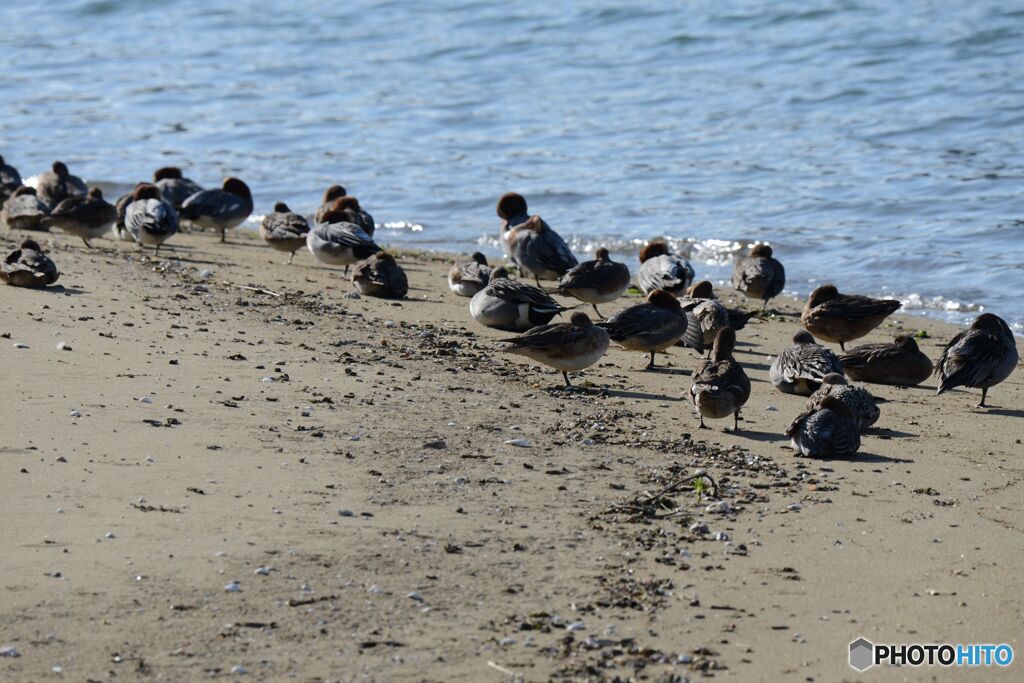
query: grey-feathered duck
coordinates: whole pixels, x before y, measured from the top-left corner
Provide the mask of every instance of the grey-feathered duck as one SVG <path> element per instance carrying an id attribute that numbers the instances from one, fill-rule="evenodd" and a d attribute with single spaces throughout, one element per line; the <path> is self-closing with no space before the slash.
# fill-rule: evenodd
<path id="1" fill-rule="evenodd" d="M 816 343 L 810 333 L 800 330 L 792 339 L 793 345 L 781 352 L 772 363 L 769 373 L 770 380 L 781 392 L 805 396 L 809 396 L 820 387 L 823 378 L 831 372 L 842 376 L 844 372 L 843 366 L 838 357 L 830 350 Z"/>
<path id="2" fill-rule="evenodd" d="M 38 197 L 51 210 L 66 198 L 77 196 L 86 196 L 88 188 L 82 179 L 70 174 L 66 164 L 60 161 L 55 161 L 52 165 L 52 170 L 39 175 L 36 187 Z"/>
<path id="3" fill-rule="evenodd" d="M 131 200 L 125 208 L 124 231 L 141 245 L 155 246 L 155 253 L 159 252 L 160 246 L 179 231 L 179 219 L 177 211 L 171 203 L 163 199 L 159 188 L 156 184 L 140 183 L 133 191 Z"/>
<path id="4" fill-rule="evenodd" d="M 841 349 L 845 351 L 845 342 L 863 337 L 880 325 L 883 320 L 902 306 L 899 301 L 841 294 L 833 284 L 817 287 L 810 295 L 801 315 L 801 324 L 817 338 L 839 344 Z"/>
<path id="5" fill-rule="evenodd" d="M 540 362 L 561 372 L 567 388 L 572 388 L 567 372 L 577 372 L 593 365 L 605 354 L 609 345 L 609 335 L 605 330 L 593 324 L 585 313 L 575 311 L 570 318 L 570 322 L 537 326 L 517 337 L 499 340 L 507 344 L 502 350 L 527 357 Z"/>
<path id="6" fill-rule="evenodd" d="M 853 380 L 879 384 L 906 386 L 915 386 L 926 380 L 933 372 L 933 365 L 929 358 L 920 350 L 915 340 L 911 335 L 896 335 L 893 343 L 884 343 L 859 345 L 839 357 L 848 377 Z"/>
<path id="7" fill-rule="evenodd" d="M 292 263 L 295 252 L 305 246 L 307 242 L 307 235 L 310 230 L 309 223 L 305 217 L 290 210 L 284 202 L 277 202 L 274 207 L 274 211 L 263 218 L 259 228 L 259 233 L 262 239 L 275 250 L 290 253 L 288 264 Z"/>
<path id="8" fill-rule="evenodd" d="M 322 221 L 311 228 L 306 237 L 307 247 L 316 260 L 331 266 L 345 266 L 346 276 L 350 266 L 382 250 L 368 234 L 355 224 L 348 222 L 345 213 L 331 210 L 322 214 Z"/>
<path id="9" fill-rule="evenodd" d="M 314 215 L 314 223 L 320 223 L 324 222 L 323 217 L 328 211 L 332 210 L 336 200 L 347 195 L 345 186 L 335 184 L 328 187 L 323 194 L 321 204 L 316 211 Z"/>
<path id="10" fill-rule="evenodd" d="M 685 345 L 703 352 L 703 334 L 695 317 L 685 311 L 676 297 L 665 290 L 654 290 L 649 293 L 645 302 L 631 306 L 613 315 L 605 321 L 597 324 L 607 330 L 611 339 L 626 349 L 650 353 L 647 369 L 653 369 L 655 365 L 655 355 L 684 338 Z"/>
<path id="11" fill-rule="evenodd" d="M 57 281 L 60 274 L 58 268 L 50 258 L 44 254 L 38 243 L 31 239 L 26 239 L 21 244 L 20 248 L 10 253 L 0 265 L 0 280 L 12 286 L 35 288 L 44 287 Z"/>
<path id="12" fill-rule="evenodd" d="M 509 331 L 524 331 L 539 325 L 547 324 L 557 315 L 569 309 L 561 305 L 540 288 L 530 284 L 509 279 L 507 271 L 502 266 L 494 269 L 488 284 L 470 299 L 469 306 L 472 317 L 479 323 L 488 327 Z"/>
<path id="13" fill-rule="evenodd" d="M 0 218 L 11 229 L 48 231 L 47 219 L 49 211 L 47 205 L 39 200 L 35 189 L 27 186 L 21 186 L 4 202 Z"/>
<path id="14" fill-rule="evenodd" d="M 472 297 L 487 285 L 491 276 L 492 268 L 488 265 L 486 257 L 481 252 L 475 252 L 469 261 L 454 262 L 449 270 L 448 279 L 449 286 L 452 292 L 459 296 L 466 297 Z"/>
<path id="15" fill-rule="evenodd" d="M 691 397 L 700 417 L 700 427 L 705 429 L 704 418 L 721 419 L 730 416 L 734 416 L 734 429 L 738 429 L 738 417 L 741 409 L 749 399 L 751 392 L 751 384 L 742 367 L 733 357 L 736 339 L 734 330 L 724 327 L 717 332 L 709 360 L 705 360 L 693 375 L 690 391 Z"/>
<path id="16" fill-rule="evenodd" d="M 12 166 L 7 164 L 3 156 L 0 154 L 0 203 L 5 202 L 23 183 L 21 176 L 17 169 Z"/>
<path id="17" fill-rule="evenodd" d="M 820 409 L 824 399 L 829 396 L 835 397 L 848 406 L 856 419 L 861 431 L 870 427 L 879 419 L 880 411 L 873 396 L 866 390 L 849 384 L 842 375 L 835 373 L 830 373 L 823 377 L 820 387 L 808 397 L 806 409 L 810 411 Z"/>
<path id="18" fill-rule="evenodd" d="M 194 181 L 183 176 L 181 169 L 177 167 L 163 167 L 154 172 L 153 183 L 159 188 L 162 199 L 170 204 L 178 211 L 190 196 L 203 191 L 202 187 Z"/>
<path id="19" fill-rule="evenodd" d="M 1018 353 L 1012 331 L 1003 319 L 991 313 L 984 313 L 976 318 L 968 329 L 957 334 L 946 346 L 936 365 L 936 373 L 941 381 L 936 393 L 940 394 L 957 386 L 982 389 L 981 400 L 977 407 L 984 407 L 988 389 L 1003 381 L 1012 373 L 1018 361 Z"/>
<path id="20" fill-rule="evenodd" d="M 639 256 L 641 266 L 637 276 L 638 287 L 646 294 L 657 289 L 661 289 L 680 296 L 693 282 L 695 275 L 694 269 L 686 259 L 676 254 L 672 254 L 667 243 L 659 239 L 646 244 L 641 250 Z"/>
<path id="21" fill-rule="evenodd" d="M 791 423 L 785 434 L 791 438 L 791 447 L 802 455 L 810 457 L 833 457 L 842 458 L 854 455 L 860 447 L 860 431 L 856 417 L 849 407 L 836 397 L 827 395 L 818 405 L 816 409 L 803 412 Z"/>
<path id="22" fill-rule="evenodd" d="M 226 241 L 226 230 L 237 227 L 249 217 L 253 210 L 253 200 L 249 187 L 238 178 L 231 177 L 224 179 L 222 188 L 200 191 L 190 196 L 183 202 L 180 213 L 180 217 L 202 227 L 219 231 L 222 243 Z"/>
<path id="23" fill-rule="evenodd" d="M 61 229 L 71 235 L 81 238 L 87 247 L 92 248 L 88 240 L 97 238 L 109 232 L 116 220 L 117 214 L 115 207 L 104 199 L 100 188 L 93 186 L 85 197 L 73 196 L 63 200 L 51 211 L 49 219 L 50 224 Z"/>
<path id="24" fill-rule="evenodd" d="M 539 283 L 540 279 L 556 280 L 579 263 L 565 242 L 539 215 L 529 216 L 525 198 L 516 193 L 507 193 L 500 198 L 497 207 L 497 214 L 503 219 L 501 227 L 501 238 L 510 259 L 522 270 L 533 277 Z"/>
<path id="25" fill-rule="evenodd" d="M 408 280 L 406 274 L 391 254 L 380 251 L 360 262 L 354 267 L 351 279 L 359 292 L 364 295 L 382 298 L 404 298 L 408 292 Z"/>
<path id="26" fill-rule="evenodd" d="M 555 291 L 565 296 L 569 296 L 592 305 L 596 314 L 603 317 L 596 305 L 613 301 L 622 295 L 630 284 L 630 272 L 625 264 L 612 261 L 607 248 L 601 247 L 596 252 L 594 260 L 582 262 L 573 267 L 562 276 Z"/>
<path id="27" fill-rule="evenodd" d="M 781 263 L 773 257 L 773 248 L 766 244 L 758 244 L 751 249 L 748 256 L 740 260 L 735 266 L 731 281 L 732 287 L 749 298 L 762 301 L 762 311 L 766 308 L 768 301 L 782 292 L 785 284 L 785 270 Z"/>
<path id="28" fill-rule="evenodd" d="M 699 322 L 704 338 L 704 346 L 709 347 L 713 344 L 718 332 L 722 329 L 730 326 L 730 315 L 728 309 L 715 299 L 712 282 L 703 280 L 689 287 L 686 297 L 682 300 L 685 305 L 692 303 L 691 311 Z"/>
<path id="29" fill-rule="evenodd" d="M 362 207 L 356 197 L 346 195 L 335 199 L 331 209 L 345 213 L 348 221 L 361 227 L 366 233 L 372 237 L 375 231 L 375 222 L 372 216 L 366 211 Z"/>

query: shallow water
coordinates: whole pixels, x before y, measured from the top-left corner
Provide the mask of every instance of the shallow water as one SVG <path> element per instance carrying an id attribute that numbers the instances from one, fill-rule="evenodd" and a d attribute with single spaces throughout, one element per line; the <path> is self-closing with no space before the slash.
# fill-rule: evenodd
<path id="1" fill-rule="evenodd" d="M 480 242 L 497 255 L 495 201 L 502 191 L 515 189 L 581 252 L 605 243 L 634 261 L 634 240 L 669 235 L 703 264 L 698 274 L 727 279 L 732 254 L 754 240 L 769 240 L 788 269 L 788 290 L 801 296 L 825 280 L 847 291 L 895 296 L 934 315 L 966 320 L 983 307 L 1024 326 L 1024 6 L 986 0 L 969 3 L 816 2 L 574 3 L 574 10 L 557 3 L 299 1 L 280 11 L 267 2 L 102 0 L 89 2 L 2 3 L 0 42 L 0 152 L 28 177 L 59 157 L 88 180 L 128 186 L 171 162 L 207 186 L 234 172 L 249 182 L 261 212 L 278 200 L 311 212 L 324 186 L 341 181 L 387 228 L 381 241 L 471 252 Z"/>

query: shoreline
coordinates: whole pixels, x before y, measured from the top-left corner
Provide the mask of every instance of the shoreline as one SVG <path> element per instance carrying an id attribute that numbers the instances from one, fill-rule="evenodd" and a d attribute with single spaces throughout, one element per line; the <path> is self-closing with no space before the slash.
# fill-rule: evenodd
<path id="1" fill-rule="evenodd" d="M 182 680 L 225 676 L 242 666 L 252 679 L 487 680 L 568 680 L 667 675 L 769 680 L 852 680 L 845 647 L 860 635 L 876 642 L 1008 642 L 1019 649 L 1021 526 L 1018 518 L 1024 382 L 1020 369 L 990 392 L 991 410 L 974 410 L 977 391 L 934 395 L 934 377 L 915 389 L 863 384 L 885 402 L 856 459 L 824 461 L 794 458 L 782 433 L 805 399 L 779 393 L 766 381 L 768 365 L 799 325 L 800 301 L 774 299 L 775 316 L 741 330 L 737 356 L 754 385 L 737 434 L 722 432 L 729 419 L 701 431 L 686 396 L 697 355 L 675 348 L 658 372 L 644 372 L 641 354 L 615 350 L 575 379 L 590 392 L 565 396 L 556 372 L 493 350 L 502 333 L 478 326 L 446 285 L 447 254 L 393 249 L 410 278 L 410 296 L 401 302 L 347 297 L 351 284 L 301 251 L 294 265 L 243 232 L 221 246 L 211 232 L 177 235 L 157 261 L 104 239 L 90 253 L 63 236 L 51 255 L 63 272 L 56 291 L 3 289 L 0 358 L 8 372 L 0 417 L 12 429 L 3 449 L 2 515 L 9 523 L 0 640 L 22 656 L 0 659 L 0 669 L 9 680 L 39 680 L 57 666 L 74 679 L 151 674 Z M 888 340 L 899 331 L 926 331 L 920 347 L 932 359 L 959 327 L 899 311 L 861 343 Z M 694 472 L 703 468 L 718 484 L 723 507 L 691 492 L 669 494 L 671 509 L 649 504 L 649 495 Z M 887 672 L 904 680 L 931 680 L 934 670 L 906 668 Z M 751 306 L 721 286 L 717 296 L 729 305 Z M 628 294 L 603 312 L 611 313 L 640 299 Z M 1014 667 L 987 672 L 1010 680 Z"/>

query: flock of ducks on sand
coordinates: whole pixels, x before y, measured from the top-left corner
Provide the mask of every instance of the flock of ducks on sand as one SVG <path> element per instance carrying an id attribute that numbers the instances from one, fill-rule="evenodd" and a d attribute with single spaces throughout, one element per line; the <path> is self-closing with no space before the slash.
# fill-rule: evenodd
<path id="1" fill-rule="evenodd" d="M 734 355 L 738 332 L 785 288 L 785 271 L 768 244 L 757 244 L 735 264 L 731 286 L 761 306 L 759 310 L 730 309 L 717 300 L 711 281 L 695 281 L 695 268 L 660 239 L 641 248 L 636 283 L 646 298 L 607 317 L 597 307 L 615 301 L 631 287 L 629 266 L 612 260 L 607 249 L 597 248 L 594 259 L 580 263 L 564 240 L 539 215 L 530 215 L 525 197 L 512 191 L 499 198 L 500 240 L 511 266 L 491 266 L 481 252 L 451 265 L 447 278 L 452 293 L 469 299 L 469 314 L 483 326 L 521 334 L 501 339 L 502 350 L 530 358 L 561 372 L 567 390 L 573 388 L 568 375 L 595 365 L 613 344 L 649 355 L 646 370 L 655 369 L 656 354 L 678 345 L 707 355 L 693 373 L 689 394 L 703 427 L 705 419 L 733 419 L 733 430 L 739 430 L 739 414 L 751 395 L 751 382 Z M 898 301 L 842 293 L 830 283 L 812 291 L 800 316 L 802 328 L 772 362 L 768 378 L 779 391 L 808 397 L 806 408 L 786 430 L 794 449 L 805 456 L 842 457 L 858 452 L 861 432 L 873 426 L 880 412 L 870 392 L 847 381 L 913 386 L 937 373 L 940 393 L 959 386 L 981 388 L 984 408 L 988 389 L 1006 379 L 1019 361 L 1014 338 L 1005 320 L 984 312 L 948 343 L 935 366 L 909 335 L 897 335 L 891 344 L 866 344 L 847 350 L 846 344 L 867 335 L 902 306 Z M 254 204 L 247 184 L 236 178 L 227 178 L 220 189 L 205 190 L 172 167 L 162 168 L 111 206 L 97 187 L 90 188 L 58 161 L 31 189 L 0 156 L 0 217 L 11 229 L 46 230 L 53 226 L 82 239 L 85 244 L 105 234 L 156 248 L 177 233 L 182 220 L 225 234 L 251 216 Z M 396 259 L 373 242 L 375 220 L 341 185 L 329 186 L 311 221 L 279 202 L 263 219 L 258 233 L 272 248 L 289 254 L 288 264 L 304 245 L 319 262 L 344 268 L 360 295 L 400 299 L 408 293 L 408 279 Z M 12 286 L 39 287 L 55 283 L 60 273 L 35 240 L 27 239 L 0 264 L 0 278 Z M 815 340 L 839 344 L 840 356 Z M 553 294 L 580 302 L 566 305 L 553 298 Z M 598 320 L 575 308 L 591 306 Z M 562 313 L 570 313 L 568 322 L 552 323 Z M 555 281 L 554 287 L 542 287 L 541 280 Z M 512 267 L 524 278 L 511 278 Z"/>

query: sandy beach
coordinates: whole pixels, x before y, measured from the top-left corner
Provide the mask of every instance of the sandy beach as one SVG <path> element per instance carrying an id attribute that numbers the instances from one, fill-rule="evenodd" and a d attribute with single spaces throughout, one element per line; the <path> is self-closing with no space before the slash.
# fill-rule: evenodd
<path id="1" fill-rule="evenodd" d="M 19 656 L 0 657 L 3 681 L 202 680 L 227 677 L 265 681 L 733 680 L 738 681 L 941 680 L 944 670 L 907 667 L 854 672 L 847 664 L 847 645 L 860 635 L 876 642 L 1010 643 L 1021 653 L 1024 395 L 1021 369 L 989 392 L 990 409 L 975 409 L 980 392 L 958 390 L 936 397 L 934 378 L 915 388 L 870 385 L 883 411 L 855 459 L 822 461 L 794 457 L 784 430 L 806 400 L 778 392 L 767 380 L 768 366 L 799 326 L 800 301 L 777 300 L 774 315 L 739 332 L 738 356 L 755 385 L 736 434 L 727 419 L 700 431 L 687 392 L 698 355 L 677 347 L 658 371 L 644 372 L 645 357 L 617 349 L 574 380 L 589 391 L 565 395 L 557 372 L 494 350 L 503 333 L 478 326 L 445 282 L 450 255 L 398 252 L 412 284 L 406 300 L 356 299 L 340 271 L 316 265 L 305 250 L 290 265 L 251 234 L 235 234 L 226 246 L 201 233 L 177 235 L 158 260 L 130 245 L 99 239 L 91 252 L 65 235 L 40 236 L 63 273 L 57 287 L 38 291 L 4 287 L 0 301 L 2 586 L 0 644 Z M 934 361 L 957 327 L 898 313 L 862 342 L 887 341 L 898 332 L 924 333 L 919 346 Z M 700 467 L 717 483 L 719 498 L 686 488 L 649 498 Z M 984 676 L 1019 681 L 1020 663 Z M 605 308 L 608 314 L 640 299 L 634 292 Z M 719 297 L 733 305 L 750 306 L 720 286 Z M 4 254 L 21 235 L 3 237 Z"/>

